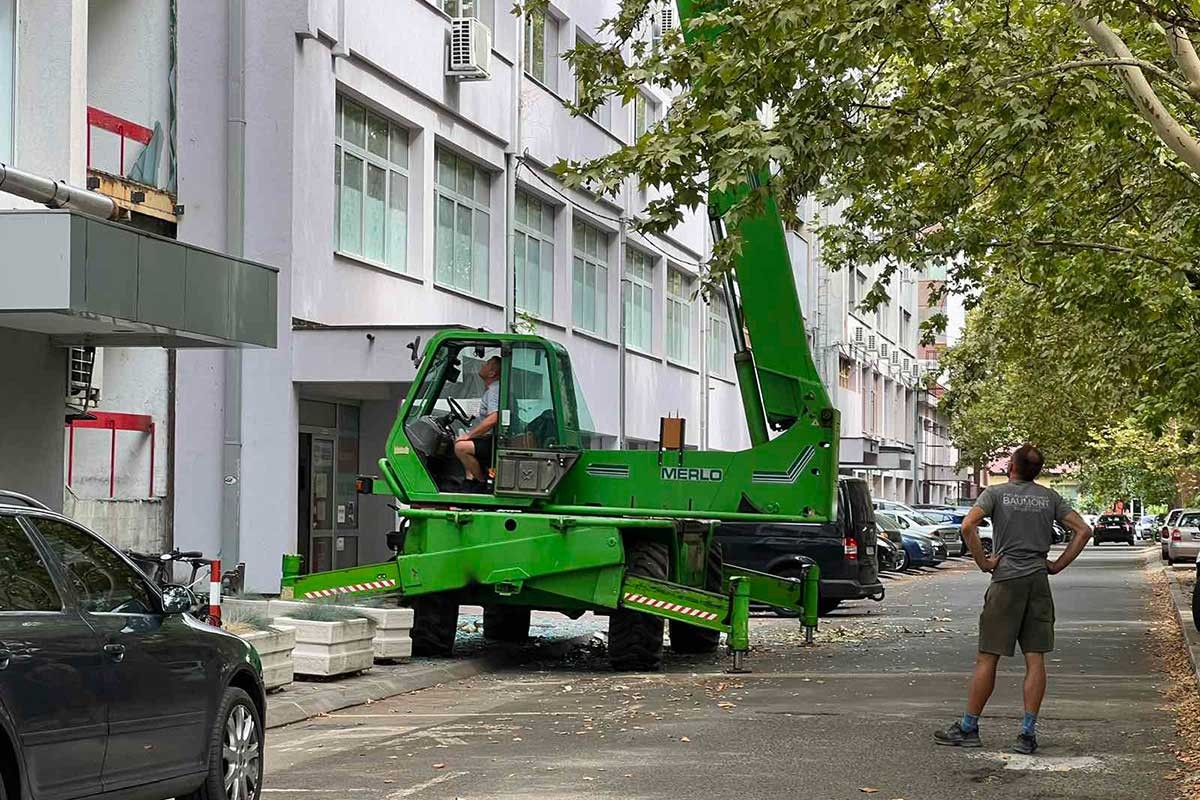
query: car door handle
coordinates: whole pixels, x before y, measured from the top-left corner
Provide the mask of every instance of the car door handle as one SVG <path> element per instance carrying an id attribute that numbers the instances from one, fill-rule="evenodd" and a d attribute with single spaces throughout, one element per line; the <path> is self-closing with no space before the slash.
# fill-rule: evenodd
<path id="1" fill-rule="evenodd" d="M 104 644 L 103 648 L 104 652 L 110 656 L 115 661 L 120 662 L 124 657 L 126 650 L 125 645 L 114 643 Z"/>

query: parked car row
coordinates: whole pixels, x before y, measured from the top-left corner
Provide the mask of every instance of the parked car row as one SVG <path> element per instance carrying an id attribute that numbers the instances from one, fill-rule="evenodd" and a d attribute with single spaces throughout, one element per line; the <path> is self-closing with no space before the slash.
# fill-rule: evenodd
<path id="1" fill-rule="evenodd" d="M 1180 562 L 1191 562 L 1200 558 L 1200 508 L 1177 508 L 1169 511 L 1159 531 L 1162 559 L 1170 565 Z"/>

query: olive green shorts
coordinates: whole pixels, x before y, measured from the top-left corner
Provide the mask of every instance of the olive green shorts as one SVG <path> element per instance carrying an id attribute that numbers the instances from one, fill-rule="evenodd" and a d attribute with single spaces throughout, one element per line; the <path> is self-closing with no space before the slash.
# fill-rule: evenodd
<path id="1" fill-rule="evenodd" d="M 978 651 L 996 655 L 1013 656 L 1018 642 L 1023 653 L 1046 653 L 1054 649 L 1054 633 L 1055 611 L 1047 573 L 1041 571 L 1018 578 L 992 582 L 985 596 L 984 608 L 980 616 Z"/>

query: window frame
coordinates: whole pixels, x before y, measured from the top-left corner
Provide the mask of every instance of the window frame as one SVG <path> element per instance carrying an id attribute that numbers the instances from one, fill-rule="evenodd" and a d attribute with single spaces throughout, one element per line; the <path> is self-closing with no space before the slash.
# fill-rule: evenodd
<path id="1" fill-rule="evenodd" d="M 411 161 L 411 130 L 354 99 L 340 93 L 336 95 L 334 143 L 335 159 L 335 203 L 334 252 L 400 274 L 408 274 L 408 252 L 410 225 Z M 342 212 L 347 158 L 355 158 L 362 162 L 360 191 L 361 195 L 359 218 L 359 252 L 349 249 L 342 240 Z M 369 186 L 371 167 L 384 171 L 383 224 L 383 258 L 378 259 L 367 253 L 367 229 Z M 363 110 L 364 144 L 359 145 L 347 139 L 344 128 L 346 103 Z M 404 221 L 403 240 L 397 245 L 393 241 L 391 214 L 397 175 L 402 181 L 403 217 Z M 372 116 L 387 126 L 386 140 L 389 154 L 386 158 L 371 151 L 370 126 Z M 396 131 L 403 136 L 404 163 L 394 159 L 392 152 Z"/>
<path id="2" fill-rule="evenodd" d="M 492 215 L 490 205 L 493 174 L 478 163 L 463 156 L 449 147 L 438 143 L 434 151 L 433 177 L 434 199 L 433 219 L 434 223 L 434 262 L 433 279 L 435 285 L 486 299 L 490 288 Z M 452 236 L 451 247 L 455 248 L 459 233 L 457 226 L 463 209 L 470 210 L 471 228 L 469 238 L 471 257 L 471 286 L 463 286 L 454 282 L 455 264 L 445 266 L 451 280 L 446 280 L 439 259 L 439 227 L 443 199 L 452 203 L 454 211 L 451 227 Z M 474 263 L 479 239 L 474 222 L 481 213 L 486 219 L 484 242 L 485 263 L 481 265 Z M 442 183 L 443 155 L 452 160 L 456 186 L 450 188 Z M 458 187 L 464 165 L 472 169 L 472 195 L 466 195 Z M 486 202 L 477 199 L 477 181 L 485 181 L 483 194 L 488 198 Z"/>
<path id="3" fill-rule="evenodd" d="M 656 259 L 651 255 L 635 247 L 627 245 L 625 257 L 625 279 L 628 284 L 623 292 L 625 307 L 625 325 L 624 338 L 626 346 L 647 353 L 652 353 L 654 345 L 655 265 Z M 635 310 L 641 318 L 636 326 L 631 326 Z M 636 340 L 630 334 L 631 330 L 640 335 Z"/>
<path id="4" fill-rule="evenodd" d="M 613 124 L 613 98 L 609 96 L 586 117 L 599 125 L 607 131 L 612 132 Z M 595 40 L 584 32 L 580 27 L 575 26 L 575 46 L 578 47 L 580 43 L 594 44 Z M 574 85 L 575 101 L 578 102 L 581 96 L 580 83 L 576 76 Z"/>
<path id="5" fill-rule="evenodd" d="M 609 324 L 608 313 L 612 242 L 610 233 L 582 218 L 576 218 L 572 224 L 572 303 L 571 320 L 574 328 L 604 338 L 608 338 Z M 585 321 L 581 321 L 581 309 L 575 289 L 580 285 L 587 287 L 586 277 L 589 270 L 593 273 L 593 285 L 595 290 L 590 311 L 594 319 L 600 321 L 592 328 Z M 597 236 L 598 250 L 603 252 L 590 253 L 587 249 L 586 240 L 588 230 Z M 584 279 L 581 284 L 576 270 L 582 263 Z M 581 248 L 579 235 L 582 230 L 585 241 Z"/>
<path id="6" fill-rule="evenodd" d="M 524 245 L 525 258 L 523 262 L 519 257 L 514 257 L 515 281 L 514 305 L 517 309 L 539 318 L 552 319 L 555 305 L 555 240 L 557 224 L 557 210 L 553 205 L 522 187 L 517 187 L 516 213 L 513 223 L 515 240 L 518 248 Z M 521 300 L 528 277 L 528 244 L 531 239 L 539 243 L 538 295 L 540 302 L 538 308 L 531 308 Z M 530 203 L 537 203 L 541 224 L 536 227 L 529 222 L 528 211 Z M 523 197 L 527 206 L 526 221 L 522 222 L 520 208 Z M 549 214 L 549 230 L 544 230 L 545 216 Z M 543 264 L 549 246 L 549 267 Z M 543 285 L 541 278 L 549 277 L 549 286 Z M 520 269 L 524 262 L 524 270 Z"/>
<path id="7" fill-rule="evenodd" d="M 693 346 L 695 321 L 693 312 L 696 304 L 694 297 L 693 280 L 685 271 L 668 262 L 664 292 L 664 351 L 668 360 L 690 367 L 694 365 L 695 355 Z M 678 337 L 679 332 L 683 334 L 683 358 L 672 352 L 672 345 Z M 679 277 L 679 291 L 674 290 L 672 280 L 675 275 Z M 678 317 L 681 312 L 686 316 L 681 328 L 678 322 Z M 672 306 L 676 309 L 672 315 Z"/>
<path id="8" fill-rule="evenodd" d="M 434 0 L 435 5 L 444 13 L 451 18 L 462 17 L 470 17 L 478 20 L 487 26 L 491 31 L 495 31 L 495 0 Z M 472 13 L 462 14 L 462 3 L 468 3 L 472 5 L 473 9 Z"/>
<path id="9" fill-rule="evenodd" d="M 559 67 L 562 26 L 560 18 L 548 8 L 526 11 L 523 22 L 525 27 L 523 68 L 524 74 L 556 94 L 559 90 Z M 536 56 L 534 30 L 537 18 L 541 20 L 541 73 L 534 71 L 534 61 Z"/>
<path id="10" fill-rule="evenodd" d="M 17 0 L 0 0 L 0 163 L 12 163 L 15 155 L 15 145 L 17 126 L 16 116 L 18 43 L 17 38 Z M 7 84 L 1 79 L 7 69 Z"/>
<path id="11" fill-rule="evenodd" d="M 732 378 L 732 333 L 726 309 L 723 300 L 715 299 L 707 305 L 708 325 L 708 336 L 705 344 L 707 368 L 708 374 L 727 379 Z M 718 330 L 722 334 L 717 336 Z"/>
<path id="12" fill-rule="evenodd" d="M 35 528 L 25 517 L 25 515 L 0 515 L 0 521 L 11 518 L 19 535 L 23 536 L 45 570 L 50 581 L 50 585 L 59 604 L 58 609 L 16 609 L 6 610 L 0 607 L 0 616 L 7 615 L 63 615 L 69 610 L 68 597 L 70 587 L 65 587 L 59 567 L 55 562 L 52 553 L 48 553 Z"/>

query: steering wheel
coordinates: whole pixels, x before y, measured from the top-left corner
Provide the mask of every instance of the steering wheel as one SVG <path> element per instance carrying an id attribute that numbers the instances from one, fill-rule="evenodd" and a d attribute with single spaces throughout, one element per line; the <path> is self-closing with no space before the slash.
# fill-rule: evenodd
<path id="1" fill-rule="evenodd" d="M 465 411 L 455 398 L 447 397 L 446 399 L 451 410 L 452 419 L 459 421 L 462 425 L 469 425 L 471 418 Z"/>

